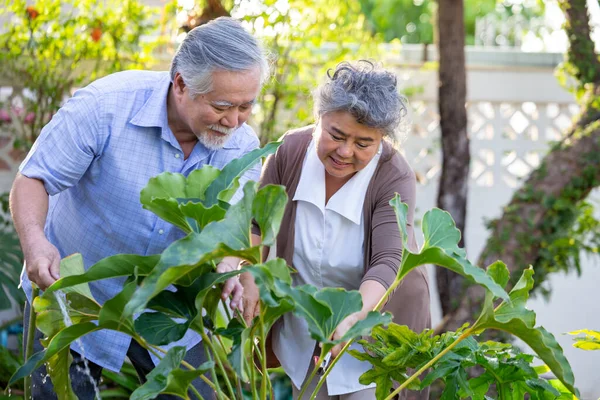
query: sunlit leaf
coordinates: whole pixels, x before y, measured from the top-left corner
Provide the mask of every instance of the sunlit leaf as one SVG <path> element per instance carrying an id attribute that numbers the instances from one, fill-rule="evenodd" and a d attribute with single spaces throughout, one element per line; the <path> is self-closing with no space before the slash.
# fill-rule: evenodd
<path id="1" fill-rule="evenodd" d="M 92 266 L 82 275 L 78 275 L 68 276 L 60 279 L 48 288 L 45 292 L 51 292 L 81 284 L 104 279 L 133 275 L 137 268 L 137 275 L 146 275 L 150 273 L 160 259 L 160 255 L 144 256 L 129 254 L 120 254 L 102 259 Z"/>
<path id="2" fill-rule="evenodd" d="M 211 183 L 205 192 L 205 197 L 203 201 L 206 207 L 210 207 L 218 203 L 219 192 L 227 189 L 233 182 L 235 178 L 240 176 L 245 172 L 251 168 L 264 157 L 275 152 L 281 144 L 280 142 L 273 142 L 266 145 L 262 148 L 256 149 L 248 153 L 243 156 L 228 163 L 221 171 L 218 177 Z M 221 199 L 226 201 L 229 199 Z"/>
<path id="3" fill-rule="evenodd" d="M 484 270 L 470 263 L 467 259 L 464 249 L 458 247 L 460 233 L 449 213 L 435 208 L 425 213 L 422 224 L 425 242 L 419 253 L 412 253 L 407 242 L 407 231 L 406 227 L 408 207 L 401 202 L 400 196 L 397 194 L 390 202 L 396 213 L 398 225 L 402 232 L 404 245 L 402 262 L 397 279 L 401 279 L 416 267 L 426 264 L 435 264 L 449 269 L 486 288 L 498 297 L 508 300 L 508 295 L 503 288 L 487 275 Z"/>

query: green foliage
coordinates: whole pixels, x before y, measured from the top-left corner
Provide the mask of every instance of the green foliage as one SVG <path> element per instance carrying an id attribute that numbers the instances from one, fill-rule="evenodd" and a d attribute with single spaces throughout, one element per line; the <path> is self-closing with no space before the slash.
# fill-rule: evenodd
<path id="1" fill-rule="evenodd" d="M 0 6 L 0 14 L 6 22 L 0 35 L 0 60 L 3 77 L 14 82 L 22 82 L 22 88 L 27 89 L 28 94 L 21 96 L 23 105 L 5 104 L 6 110 L 10 116 L 15 136 L 15 145 L 28 149 L 34 142 L 43 126 L 49 121 L 73 88 L 80 87 L 103 75 L 125 69 L 142 67 L 149 59 L 149 46 L 141 45 L 141 37 L 155 29 L 150 9 L 136 0 L 111 0 L 99 2 L 91 0 L 78 1 L 70 0 L 56 0 L 29 2 L 22 0 L 4 0 Z"/>
<path id="2" fill-rule="evenodd" d="M 487 292 L 483 311 L 472 329 L 476 331 L 488 329 L 494 329 L 507 332 L 519 338 L 529 345 L 551 370 L 558 379 L 573 393 L 579 395 L 574 386 L 574 378 L 572 370 L 560 346 L 552 334 L 547 331 L 542 327 L 535 327 L 535 313 L 524 306 L 529 297 L 529 293 L 533 286 L 533 268 L 524 271 L 521 278 L 510 292 L 510 302 L 503 302 L 494 309 L 495 296 L 491 293 Z M 508 281 L 508 270 L 504 264 L 498 262 L 491 265 L 488 269 L 488 273 L 500 284 L 506 285 Z"/>
<path id="3" fill-rule="evenodd" d="M 435 208 L 425 213 L 422 223 L 425 242 L 421 250 L 417 253 L 411 252 L 408 243 L 408 237 L 406 229 L 408 206 L 402 202 L 398 194 L 389 202 L 395 211 L 402 233 L 404 248 L 402 260 L 396 280 L 395 286 L 412 270 L 418 266 L 425 264 L 433 264 L 442 266 L 464 276 L 469 280 L 484 287 L 496 296 L 508 300 L 508 296 L 501 286 L 487 275 L 484 270 L 470 263 L 466 256 L 464 249 L 459 248 L 460 232 L 456 227 L 452 218 L 448 212 Z"/>
<path id="4" fill-rule="evenodd" d="M 351 352 L 358 359 L 370 361 L 375 367 L 361 376 L 362 383 L 376 382 L 388 391 L 394 381 L 414 389 L 423 389 L 440 378 L 445 385 L 441 399 L 465 398 L 482 399 L 495 390 L 500 399 L 522 399 L 527 392 L 531 399 L 555 399 L 566 393 L 579 393 L 574 386 L 574 378 L 571 368 L 555 338 L 542 327 L 535 327 L 535 313 L 524 307 L 533 284 L 531 269 L 524 272 L 522 278 L 510 293 L 510 301 L 503 301 L 494 309 L 495 294 L 488 290 L 483 311 L 472 327 L 464 326 L 456 332 L 448 332 L 433 337 L 430 329 L 418 334 L 405 327 L 392 324 L 388 329 L 377 328 L 373 334 L 375 342 L 361 341 L 367 353 Z M 522 354 L 511 345 L 492 342 L 479 343 L 473 338 L 487 329 L 497 329 L 513 334 L 528 344 L 556 377 L 561 385 L 551 384 L 538 376 L 538 372 L 531 365 L 534 360 L 532 355 Z M 508 270 L 504 264 L 498 262 L 488 267 L 487 274 L 502 286 L 507 285 L 509 277 Z M 413 379 L 433 365 L 433 368 L 418 386 L 418 379 Z M 468 370 L 475 367 L 484 371 L 476 377 L 469 378 Z M 407 377 L 411 368 L 419 371 L 412 379 Z M 560 386 L 565 388 L 563 392 L 556 390 Z"/>
<path id="5" fill-rule="evenodd" d="M 600 332 L 592 330 L 586 329 L 578 330 L 569 332 L 570 335 L 585 335 L 583 336 L 579 336 L 574 338 L 575 342 L 572 346 L 585 350 L 600 350 Z"/>
<path id="6" fill-rule="evenodd" d="M 174 395 L 185 399 L 187 395 L 187 388 L 193 380 L 215 365 L 212 361 L 203 364 L 196 369 L 190 370 L 183 370 L 178 368 L 184 358 L 186 351 L 185 347 L 175 346 L 169 350 L 156 367 L 148 374 L 146 382 L 132 393 L 131 400 L 141 400 L 152 399 L 162 393 Z"/>
<path id="7" fill-rule="evenodd" d="M 161 362 L 149 375 L 146 383 L 131 393 L 131 399 L 150 399 L 164 392 L 185 398 L 193 379 L 209 371 L 217 393 L 226 398 L 243 398 L 242 382 L 250 388 L 252 398 L 266 399 L 272 385 L 267 368 L 265 342 L 268 330 L 283 313 L 292 312 L 307 321 L 311 336 L 323 344 L 320 360 L 334 345 L 369 336 L 374 329 L 375 343 L 363 342 L 369 353 L 354 355 L 373 364 L 374 368 L 361 378 L 362 383 L 377 382 L 377 398 L 387 398 L 394 380 L 416 390 L 440 377 L 446 381 L 446 399 L 482 392 L 488 383 L 482 378 L 471 388 L 463 367 L 479 362 L 477 356 L 488 361 L 490 385 L 499 373 L 509 389 L 519 387 L 545 399 L 556 391 L 527 367 L 522 374 L 510 375 L 507 371 L 513 366 L 530 365 L 531 357 L 509 352 L 501 345 L 487 345 L 481 349 L 470 335 L 488 328 L 502 329 L 514 333 L 530 344 L 566 388 L 575 393 L 570 367 L 549 333 L 533 326 L 535 319 L 523 306 L 532 283 L 530 274 L 508 294 L 503 290 L 509 275 L 502 263 L 494 264 L 487 273 L 468 262 L 464 250 L 457 247 L 460 235 L 448 213 L 435 209 L 427 213 L 423 220 L 425 244 L 419 253 L 404 252 L 397 279 L 389 290 L 393 290 L 410 270 L 424 264 L 435 263 L 451 269 L 486 288 L 489 297 L 482 315 L 473 327 L 432 339 L 430 330 L 417 334 L 404 327 L 392 325 L 387 330 L 382 327 L 390 324 L 391 316 L 374 311 L 355 325 L 339 340 L 331 339 L 336 326 L 347 317 L 363 308 L 359 292 L 333 288 L 318 289 L 309 285 L 293 286 L 289 268 L 281 258 L 260 263 L 263 246 L 272 244 L 278 232 L 287 198 L 281 186 L 265 186 L 259 190 L 255 182 L 244 185 L 244 198 L 230 206 L 225 200 L 237 185 L 237 176 L 261 157 L 275 151 L 277 145 L 270 145 L 255 155 L 233 163 L 221 171 L 209 168 L 186 178 L 176 174 L 165 173 L 151 180 L 141 194 L 143 205 L 151 209 L 162 199 L 158 212 L 175 222 L 182 220 L 169 217 L 181 212 L 181 204 L 202 204 L 205 208 L 222 206 L 222 212 L 206 214 L 211 221 L 196 225 L 181 225 L 189 234 L 171 245 L 159 256 L 116 255 L 102 260 L 83 272 L 82 256 L 77 255 L 64 259 L 61 264 L 61 279 L 33 301 L 38 327 L 45 335 L 44 350 L 31 356 L 12 376 L 12 383 L 28 375 L 44 362 L 52 366 L 51 379 L 59 385 L 61 398 L 72 398 L 72 391 L 66 371 L 70 363 L 68 346 L 84 335 L 100 329 L 111 329 L 127 334 L 155 355 L 163 354 Z M 219 305 L 222 283 L 245 270 L 253 275 L 260 292 L 260 313 L 248 327 L 240 316 L 226 316 L 224 324 L 220 319 Z M 195 369 L 183 361 L 185 348 L 175 346 L 167 352 L 158 347 L 179 340 L 189 328 L 201 335 L 211 361 Z M 100 306 L 91 296 L 88 281 L 127 276 L 123 291 Z M 216 274 L 215 265 L 225 256 L 239 256 L 251 264 L 242 269 Z M 396 209 L 400 227 L 406 242 L 406 205 L 397 197 L 389 203 Z M 262 232 L 262 244 L 250 244 L 251 223 L 258 224 Z M 435 364 L 434 370 L 422 383 L 416 377 Z M 320 379 L 318 385 L 323 384 L 336 359 Z M 492 302 L 497 299 L 504 300 L 498 308 L 492 310 Z M 416 375 L 409 376 L 413 369 L 420 369 Z"/>

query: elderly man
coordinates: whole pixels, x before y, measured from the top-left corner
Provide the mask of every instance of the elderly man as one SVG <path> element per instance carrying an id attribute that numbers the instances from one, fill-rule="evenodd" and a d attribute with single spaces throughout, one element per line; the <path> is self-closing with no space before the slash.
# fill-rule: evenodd
<path id="1" fill-rule="evenodd" d="M 19 170 L 11 192 L 11 209 L 25 257 L 25 265 L 22 284 L 31 302 L 31 281 L 44 290 L 59 278 L 59 259 L 73 253 L 82 253 L 86 268 L 103 258 L 119 253 L 154 254 L 162 252 L 169 244 L 183 236 L 181 231 L 141 208 L 138 195 L 150 178 L 166 171 L 186 174 L 205 165 L 221 168 L 229 162 L 258 147 L 259 141 L 251 128 L 246 123 L 261 86 L 268 75 L 268 63 L 257 41 L 235 21 L 229 18 L 219 18 L 190 32 L 174 56 L 170 72 L 126 71 L 103 78 L 76 92 L 46 126 Z M 102 368 L 118 371 L 127 355 L 142 378 L 154 367 L 151 355 L 128 336 L 112 331 L 99 331 L 84 337 L 81 346 L 73 345 L 74 359 L 71 374 L 74 390 L 80 399 L 95 398 L 95 387 L 88 376 L 80 372 L 86 363 L 94 380 L 98 382 Z M 186 360 L 196 366 L 205 360 L 199 337 L 192 331 L 177 344 L 188 346 Z M 115 296 L 122 288 L 122 279 L 90 284 L 94 297 L 101 303 Z M 41 368 L 33 377 L 33 398 L 46 400 L 57 397 Z M 234 280 L 225 285 L 224 295 L 232 294 L 233 307 L 241 302 L 242 287 Z M 212 398 L 210 388 L 199 379 L 193 384 L 205 398 Z M 249 179 L 258 180 L 261 167 L 257 166 L 242 177 L 241 186 Z M 230 267 L 222 263 L 218 268 L 222 273 Z"/>

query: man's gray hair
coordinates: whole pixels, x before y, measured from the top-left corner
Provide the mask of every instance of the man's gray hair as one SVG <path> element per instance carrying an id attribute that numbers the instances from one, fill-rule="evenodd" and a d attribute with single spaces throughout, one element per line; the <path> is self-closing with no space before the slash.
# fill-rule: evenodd
<path id="1" fill-rule="evenodd" d="M 361 60 L 355 63 L 345 62 L 338 64 L 334 71 L 328 70 L 327 74 L 328 80 L 316 90 L 314 112 L 317 121 L 325 114 L 330 112 L 341 111 L 349 112 L 360 124 L 381 130 L 383 135 L 395 141 L 398 139 L 398 131 L 408 113 L 407 100 L 397 91 L 397 79 L 394 74 L 381 68 L 366 60 Z"/>
<path id="2" fill-rule="evenodd" d="M 261 75 L 261 86 L 269 76 L 269 64 L 265 53 L 256 39 L 248 32 L 242 26 L 238 21 L 228 17 L 221 17 L 197 27 L 190 31 L 179 47 L 172 61 L 170 73 L 173 82 L 177 72 L 180 73 L 192 97 L 210 92 L 212 88 L 212 73 L 216 70 L 221 70 L 238 72 L 250 70 L 259 67 Z"/>

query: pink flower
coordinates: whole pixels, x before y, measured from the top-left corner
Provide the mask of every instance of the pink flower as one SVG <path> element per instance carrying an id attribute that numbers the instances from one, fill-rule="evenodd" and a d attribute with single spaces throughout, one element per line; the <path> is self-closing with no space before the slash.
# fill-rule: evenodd
<path id="1" fill-rule="evenodd" d="M 1 109 L 0 110 L 0 123 L 10 123 L 12 119 L 10 115 L 7 110 Z"/>
<path id="2" fill-rule="evenodd" d="M 31 124 L 34 122 L 35 118 L 35 114 L 34 112 L 30 112 L 25 116 L 23 121 L 24 121 L 25 124 Z"/>

